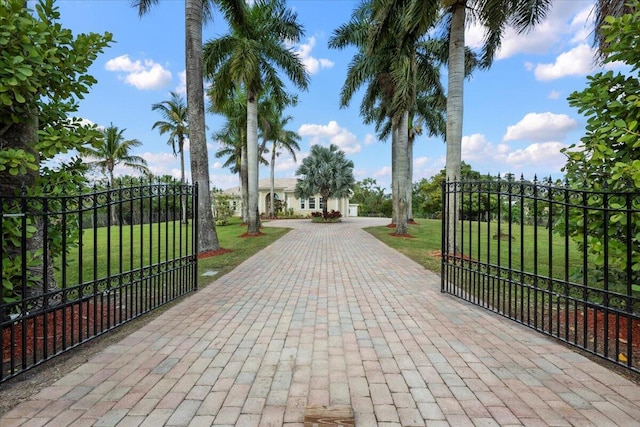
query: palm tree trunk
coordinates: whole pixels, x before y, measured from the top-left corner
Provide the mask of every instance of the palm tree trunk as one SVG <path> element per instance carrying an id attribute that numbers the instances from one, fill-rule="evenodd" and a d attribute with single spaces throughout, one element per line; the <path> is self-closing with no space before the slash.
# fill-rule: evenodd
<path id="1" fill-rule="evenodd" d="M 202 35 L 203 15 L 203 0 L 185 0 L 186 67 L 187 105 L 189 113 L 190 144 L 190 158 L 193 183 L 198 185 L 198 244 L 199 254 L 218 250 L 220 247 L 213 217 L 210 189 L 208 155 L 206 140 L 204 104 L 203 73 Z"/>
<path id="2" fill-rule="evenodd" d="M 391 186 L 392 194 L 392 224 L 398 224 L 398 217 L 399 209 L 398 204 L 399 198 L 397 192 L 397 183 L 398 179 L 397 172 L 398 172 L 397 161 L 398 128 L 396 123 L 392 123 L 392 151 L 391 155 L 392 173 L 391 172 L 392 178 Z"/>
<path id="3" fill-rule="evenodd" d="M 108 207 L 109 215 L 111 219 L 111 225 L 118 225 L 118 218 L 116 212 L 115 205 L 109 196 L 109 203 Z M 113 169 L 114 168 L 110 167 L 108 173 L 109 171 L 109 184 L 108 188 L 111 195 L 115 193 L 114 190 L 114 178 Z"/>
<path id="4" fill-rule="evenodd" d="M 274 208 L 274 199 L 275 193 L 274 176 L 275 168 L 276 152 L 277 144 L 274 140 L 273 145 L 270 169 L 270 201 L 269 214 L 272 219 L 275 215 Z"/>
<path id="5" fill-rule="evenodd" d="M 465 64 L 464 60 L 465 48 L 464 32 L 465 28 L 465 1 L 461 1 L 453 5 L 453 9 L 449 39 L 449 60 L 446 133 L 446 182 L 453 182 L 460 179 L 461 163 L 461 147 L 463 116 L 463 89 Z M 459 204 L 456 196 L 452 195 L 442 202 L 447 203 L 447 233 L 446 238 L 447 244 L 446 253 L 452 254 L 456 252 L 456 238 L 455 233 L 458 216 L 457 211 Z"/>
<path id="6" fill-rule="evenodd" d="M 182 215 L 181 222 L 184 224 L 188 224 L 187 211 L 186 195 L 183 194 L 184 188 L 180 189 L 181 199 L 181 217 Z M 182 141 L 181 141 L 179 146 L 180 150 L 181 177 L 180 180 L 181 186 L 185 186 L 185 170 L 184 149 L 184 145 Z"/>
<path id="7" fill-rule="evenodd" d="M 248 223 L 247 234 L 259 234 L 258 199 L 258 149 L 257 126 L 257 100 L 255 94 L 249 93 L 247 103 L 247 154 L 248 176 L 248 194 L 249 198 L 248 215 Z"/>
<path id="8" fill-rule="evenodd" d="M 413 205 L 412 207 L 413 185 L 412 181 L 413 175 L 413 149 L 414 137 L 408 138 L 407 147 L 408 168 L 405 185 L 405 189 L 407 193 L 406 200 L 407 198 L 407 220 L 408 222 L 413 220 Z"/>
<path id="9" fill-rule="evenodd" d="M 249 211 L 248 180 L 247 153 L 246 146 L 241 147 L 241 163 L 240 167 L 241 183 L 242 210 L 242 219 L 244 224 L 248 224 L 249 220 L 249 216 L 248 211 Z"/>
<path id="10" fill-rule="evenodd" d="M 398 127 L 398 132 L 395 157 L 396 157 L 394 168 L 397 167 L 395 187 L 398 198 L 397 204 L 398 210 L 395 235 L 404 235 L 408 234 L 407 225 L 407 198 L 406 183 L 409 169 L 408 162 L 408 112 L 405 111 Z"/>

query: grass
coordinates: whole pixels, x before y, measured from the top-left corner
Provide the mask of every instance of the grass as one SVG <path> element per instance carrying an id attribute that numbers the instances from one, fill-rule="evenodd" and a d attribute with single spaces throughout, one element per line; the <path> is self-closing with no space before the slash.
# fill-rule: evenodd
<path id="1" fill-rule="evenodd" d="M 83 234 L 83 246 L 81 255 L 77 245 L 72 247 L 68 256 L 65 281 L 69 287 L 79 283 L 107 277 L 109 264 L 111 274 L 138 268 L 142 265 L 148 265 L 183 256 L 192 253 L 191 224 L 185 225 L 177 221 L 164 223 L 128 226 L 122 227 L 122 236 L 119 227 L 103 228 L 85 230 Z M 217 226 L 216 230 L 220 246 L 230 251 L 224 254 L 200 259 L 198 263 L 198 287 L 203 286 L 229 272 L 242 262 L 287 233 L 289 229 L 269 227 L 264 227 L 260 237 L 241 237 L 246 229 L 239 218 L 231 218 L 226 226 Z M 56 280 L 62 284 L 62 273 L 58 269 Z M 204 272 L 215 271 L 215 276 L 203 276 Z M 60 265 L 63 259 L 57 256 L 54 262 Z M 77 261 L 82 257 L 82 265 Z"/>
<path id="2" fill-rule="evenodd" d="M 514 225 L 511 232 L 512 239 L 495 239 L 498 228 L 497 222 L 488 223 L 464 222 L 464 239 L 462 240 L 463 254 L 480 261 L 507 266 L 510 253 L 512 268 L 519 269 L 522 262 L 525 271 L 533 272 L 535 266 L 539 275 L 546 275 L 550 272 L 555 277 L 563 279 L 565 259 L 570 270 L 580 268 L 582 264 L 582 255 L 572 240 L 568 241 L 568 257 L 564 257 L 566 244 L 564 237 L 550 233 L 545 227 L 523 226 L 521 240 L 521 229 L 519 225 Z M 431 271 L 440 273 L 441 265 L 439 254 L 441 247 L 442 224 L 440 220 L 417 219 L 417 224 L 409 225 L 410 238 L 402 238 L 393 236 L 394 229 L 385 226 L 366 228 L 368 232 L 389 246 L 397 250 Z M 501 227 L 501 233 L 508 233 L 508 226 L 503 223 Z M 534 248 L 534 240 L 538 241 Z"/>
<path id="3" fill-rule="evenodd" d="M 227 226 L 220 226 L 216 227 L 217 234 L 221 247 L 225 249 L 231 250 L 231 252 L 216 256 L 200 259 L 198 262 L 198 287 L 205 286 L 205 285 L 229 272 L 245 260 L 277 240 L 288 232 L 289 228 L 263 227 L 261 230 L 262 235 L 255 237 L 241 237 L 246 231 L 246 225 L 242 225 L 240 218 L 231 218 Z M 208 276 L 201 276 L 208 271 L 217 271 L 216 275 L 212 277 Z"/>
<path id="4" fill-rule="evenodd" d="M 390 247 L 402 253 L 427 269 L 439 273 L 441 268 L 440 258 L 433 256 L 433 252 L 441 250 L 441 220 L 418 219 L 416 224 L 410 224 L 408 232 L 413 237 L 405 238 L 391 236 L 395 229 L 384 226 L 366 228 L 365 230 Z"/>

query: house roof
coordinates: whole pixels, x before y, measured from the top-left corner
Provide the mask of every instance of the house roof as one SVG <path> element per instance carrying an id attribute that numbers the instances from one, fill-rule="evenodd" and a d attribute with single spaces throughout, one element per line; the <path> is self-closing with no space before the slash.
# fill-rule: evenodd
<path id="1" fill-rule="evenodd" d="M 295 189 L 297 178 L 275 178 L 274 181 L 274 188 L 276 191 L 293 192 Z M 264 191 L 270 191 L 270 178 L 265 178 L 258 181 L 258 189 Z M 232 188 L 224 190 L 223 193 L 231 195 L 240 195 L 240 188 L 241 187 L 237 186 Z"/>

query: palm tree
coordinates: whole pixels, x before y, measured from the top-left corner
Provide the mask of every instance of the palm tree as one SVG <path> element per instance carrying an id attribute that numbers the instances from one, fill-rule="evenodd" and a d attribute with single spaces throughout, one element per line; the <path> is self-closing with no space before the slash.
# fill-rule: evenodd
<path id="1" fill-rule="evenodd" d="M 97 146 L 83 148 L 82 153 L 89 161 L 86 163 L 91 167 L 99 169 L 102 173 L 106 174 L 109 180 L 109 185 L 113 185 L 114 181 L 114 168 L 118 165 L 122 165 L 131 168 L 148 176 L 151 173 L 147 166 L 147 162 L 143 157 L 131 154 L 131 150 L 136 147 L 142 145 L 142 142 L 136 139 L 125 140 L 123 135 L 126 129 L 120 129 L 112 124 L 101 132 L 103 137 Z"/>
<path id="2" fill-rule="evenodd" d="M 487 30 L 479 64 L 483 68 L 489 68 L 501 43 L 506 26 L 512 26 L 519 32 L 527 31 L 543 19 L 551 5 L 551 0 L 456 0 L 446 3 L 449 43 L 446 146 L 446 181 L 454 181 L 460 178 L 462 129 L 463 123 L 463 86 L 465 74 L 465 39 L 464 34 L 468 11 L 471 20 L 483 26 Z M 455 251 L 455 225 L 458 215 L 455 209 L 449 209 L 447 243 L 450 251 Z M 457 201 L 452 199 L 446 202 L 450 206 L 458 206 Z M 417 15 L 412 18 L 414 23 L 421 18 Z"/>
<path id="3" fill-rule="evenodd" d="M 275 188 L 275 165 L 276 157 L 280 155 L 281 151 L 279 150 L 284 150 L 290 154 L 295 162 L 296 160 L 296 151 L 301 150 L 298 143 L 301 139 L 300 135 L 293 131 L 285 129 L 285 128 L 292 119 L 291 115 L 284 118 L 281 118 L 271 132 L 271 139 L 272 143 L 270 169 L 270 197 L 269 216 L 274 218 L 275 214 L 274 206 Z"/>
<path id="4" fill-rule="evenodd" d="M 189 131 L 187 107 L 183 97 L 175 92 L 170 92 L 171 99 L 160 102 L 152 105 L 152 111 L 159 111 L 164 120 L 157 121 L 153 124 L 152 129 L 158 129 L 161 135 L 168 134 L 169 138 L 167 144 L 172 147 L 174 156 L 180 153 L 181 177 L 181 183 L 185 184 L 184 146 L 184 142 L 189 135 Z"/>
<path id="5" fill-rule="evenodd" d="M 407 234 L 407 222 L 410 215 L 410 201 L 412 174 L 412 150 L 409 144 L 409 118 L 414 112 L 417 99 L 421 91 L 433 91 L 442 93 L 437 68 L 429 61 L 423 61 L 424 56 L 418 56 L 419 37 L 410 38 L 397 36 L 405 33 L 403 24 L 403 8 L 410 2 L 385 2 L 373 0 L 362 4 L 353 14 L 350 22 L 338 28 L 330 40 L 330 47 L 343 48 L 350 44 L 356 46 L 359 50 L 350 64 L 346 80 L 341 93 L 341 104 L 345 107 L 357 89 L 366 83 L 368 84 L 361 106 L 361 113 L 367 122 L 376 122 L 379 131 L 382 121 L 389 120 L 384 136 L 392 135 L 392 169 L 393 221 L 396 225 L 396 234 L 402 235 Z M 428 25 L 435 23 L 436 8 L 430 6 L 421 8 L 432 12 L 432 18 Z M 410 34 L 416 34 L 416 30 L 411 30 Z"/>
<path id="6" fill-rule="evenodd" d="M 303 199 L 320 194 L 323 198 L 323 217 L 327 218 L 327 205 L 330 198 L 348 197 L 355 182 L 353 175 L 353 162 L 345 158 L 345 153 L 332 143 L 328 148 L 317 144 L 312 146 L 308 157 L 304 158 L 301 165 L 296 172 L 296 175 L 303 175 L 297 181 L 294 193 L 297 198 Z"/>
<path id="7" fill-rule="evenodd" d="M 171 99 L 163 101 L 152 105 L 152 111 L 160 111 L 164 120 L 158 121 L 153 124 L 152 129 L 158 129 L 161 135 L 168 133 L 169 135 L 168 143 L 172 148 L 174 156 L 180 154 L 181 177 L 180 181 L 183 186 L 185 182 L 184 143 L 189 133 L 187 108 L 186 104 L 182 96 L 174 92 L 170 92 Z M 181 195 L 182 213 L 182 222 L 187 224 L 186 206 L 186 202 Z"/>
<path id="8" fill-rule="evenodd" d="M 259 0 L 251 6 L 246 5 L 242 12 L 245 19 L 243 23 L 230 22 L 231 33 L 218 39 L 208 41 L 204 47 L 205 74 L 217 84 L 215 103 L 229 97 L 224 91 L 232 92 L 242 86 L 247 92 L 247 159 L 249 190 L 249 209 L 248 234 L 259 234 L 258 195 L 258 133 L 257 104 L 260 95 L 267 86 L 280 105 L 286 97 L 284 85 L 277 72 L 276 67 L 282 69 L 297 87 L 307 89 L 309 77 L 300 59 L 285 43 L 296 43 L 304 33 L 297 21 L 297 14 L 285 8 L 284 0 Z"/>
<path id="9" fill-rule="evenodd" d="M 81 153 L 87 160 L 88 166 L 99 170 L 108 176 L 109 186 L 115 185 L 114 176 L 114 170 L 117 165 L 122 165 L 133 169 L 149 177 L 151 173 L 147 166 L 147 162 L 143 157 L 131 154 L 131 150 L 136 147 L 142 145 L 142 142 L 136 139 L 125 140 L 123 135 L 126 129 L 119 129 L 111 123 L 110 126 L 106 128 L 102 131 L 103 137 L 98 144 L 93 146 L 84 148 Z M 118 224 L 118 220 L 114 206 L 110 206 L 110 211 L 113 225 Z"/>
<path id="10" fill-rule="evenodd" d="M 205 18 L 211 19 L 213 1 L 205 0 L 185 0 L 185 29 L 186 45 L 185 52 L 187 99 L 188 110 L 190 114 L 190 155 L 192 182 L 198 185 L 198 210 L 199 216 L 198 239 L 198 247 L 199 253 L 206 253 L 220 248 L 213 218 L 210 188 L 208 157 L 208 152 L 206 144 L 202 55 L 202 27 Z M 244 6 L 244 0 L 216 0 L 227 20 L 239 22 L 243 16 L 239 12 Z M 133 0 L 133 6 L 138 9 L 139 16 L 146 14 L 160 0 Z"/>

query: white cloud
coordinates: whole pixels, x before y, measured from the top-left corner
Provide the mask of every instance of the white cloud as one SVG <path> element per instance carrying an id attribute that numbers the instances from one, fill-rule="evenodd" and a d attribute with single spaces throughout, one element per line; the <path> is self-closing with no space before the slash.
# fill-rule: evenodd
<path id="1" fill-rule="evenodd" d="M 519 149 L 508 154 L 506 162 L 510 164 L 517 169 L 534 166 L 543 166 L 547 169 L 558 171 L 566 164 L 566 156 L 559 151 L 567 146 L 559 142 L 545 142 L 543 143 L 534 143 L 523 149 Z"/>
<path id="2" fill-rule="evenodd" d="M 326 125 L 308 124 L 304 124 L 298 129 L 298 133 L 302 136 L 311 137 L 310 141 L 311 145 L 329 142 L 336 145 L 347 154 L 352 154 L 360 152 L 362 148 L 355 135 L 347 129 L 340 127 L 336 121 L 331 121 Z"/>
<path id="3" fill-rule="evenodd" d="M 594 56 L 595 50 L 588 45 L 583 43 L 575 47 L 570 50 L 559 55 L 556 59 L 554 63 L 541 64 L 537 64 L 534 71 L 534 74 L 537 80 L 545 81 L 552 80 L 568 76 L 583 76 L 588 74 L 595 69 Z"/>
<path id="4" fill-rule="evenodd" d="M 527 113 L 524 118 L 514 125 L 508 126 L 507 131 L 503 138 L 503 141 L 519 140 L 542 141 L 548 141 L 556 139 L 563 139 L 567 133 L 577 127 L 577 122 L 564 114 L 555 114 L 548 112 L 543 113 Z"/>
<path id="5" fill-rule="evenodd" d="M 469 136 L 463 136 L 462 141 L 462 159 L 465 161 L 481 160 L 479 161 L 504 161 L 506 154 L 509 150 L 508 144 L 501 144 L 495 145 L 486 139 L 485 135 L 481 134 L 473 134 Z"/>
<path id="6" fill-rule="evenodd" d="M 179 83 L 175 90 L 175 92 L 181 95 L 186 96 L 186 71 L 182 70 L 179 74 Z"/>
<path id="7" fill-rule="evenodd" d="M 423 156 L 422 157 L 418 157 L 413 160 L 413 162 L 414 168 L 418 168 L 422 167 L 426 164 L 431 160 L 429 157 Z"/>
<path id="8" fill-rule="evenodd" d="M 310 74 L 315 74 L 321 69 L 326 69 L 334 67 L 334 62 L 328 59 L 324 58 L 317 58 L 312 56 L 311 52 L 316 43 L 316 38 L 313 36 L 308 39 L 308 43 L 303 43 L 298 45 L 295 53 L 300 59 L 302 63 Z"/>
<path id="9" fill-rule="evenodd" d="M 172 76 L 171 72 L 167 70 L 161 65 L 153 61 L 148 59 L 143 62 L 139 60 L 133 61 L 125 54 L 107 61 L 105 65 L 106 70 L 126 74 L 123 78 L 125 82 L 141 90 L 158 89 L 165 87 L 170 83 Z"/>
<path id="10" fill-rule="evenodd" d="M 556 2 L 550 7 L 544 20 L 523 33 L 519 33 L 512 27 L 506 27 L 502 41 L 501 46 L 496 55 L 496 59 L 508 58 L 520 53 L 545 53 L 557 48 L 570 40 L 572 44 L 584 42 L 588 37 L 589 26 L 587 22 L 592 5 L 585 6 L 584 2 L 572 1 Z M 473 49 L 481 48 L 486 36 L 485 29 L 476 23 L 468 27 L 465 34 L 465 43 Z"/>
<path id="11" fill-rule="evenodd" d="M 179 157 L 174 156 L 171 152 L 157 152 L 157 153 L 145 152 L 140 155 L 147 161 L 148 166 L 152 173 L 156 176 L 170 175 L 177 179 L 180 179 L 180 172 Z M 189 173 L 185 171 L 187 178 L 189 178 Z M 134 175 L 131 171 L 125 172 Z M 139 175 L 139 173 L 134 174 Z"/>
<path id="12" fill-rule="evenodd" d="M 558 99 L 560 96 L 560 92 L 555 90 L 552 90 L 548 95 L 547 97 L 550 99 Z"/>
<path id="13" fill-rule="evenodd" d="M 302 158 L 301 154 L 299 152 L 296 156 L 297 162 L 293 160 L 293 159 L 290 155 L 286 156 L 281 156 L 277 157 L 275 164 L 275 171 L 280 172 L 295 171 L 297 168 L 299 163 Z"/>
<path id="14" fill-rule="evenodd" d="M 364 144 L 366 145 L 370 145 L 376 142 L 376 139 L 374 135 L 372 134 L 366 134 L 364 138 Z"/>

